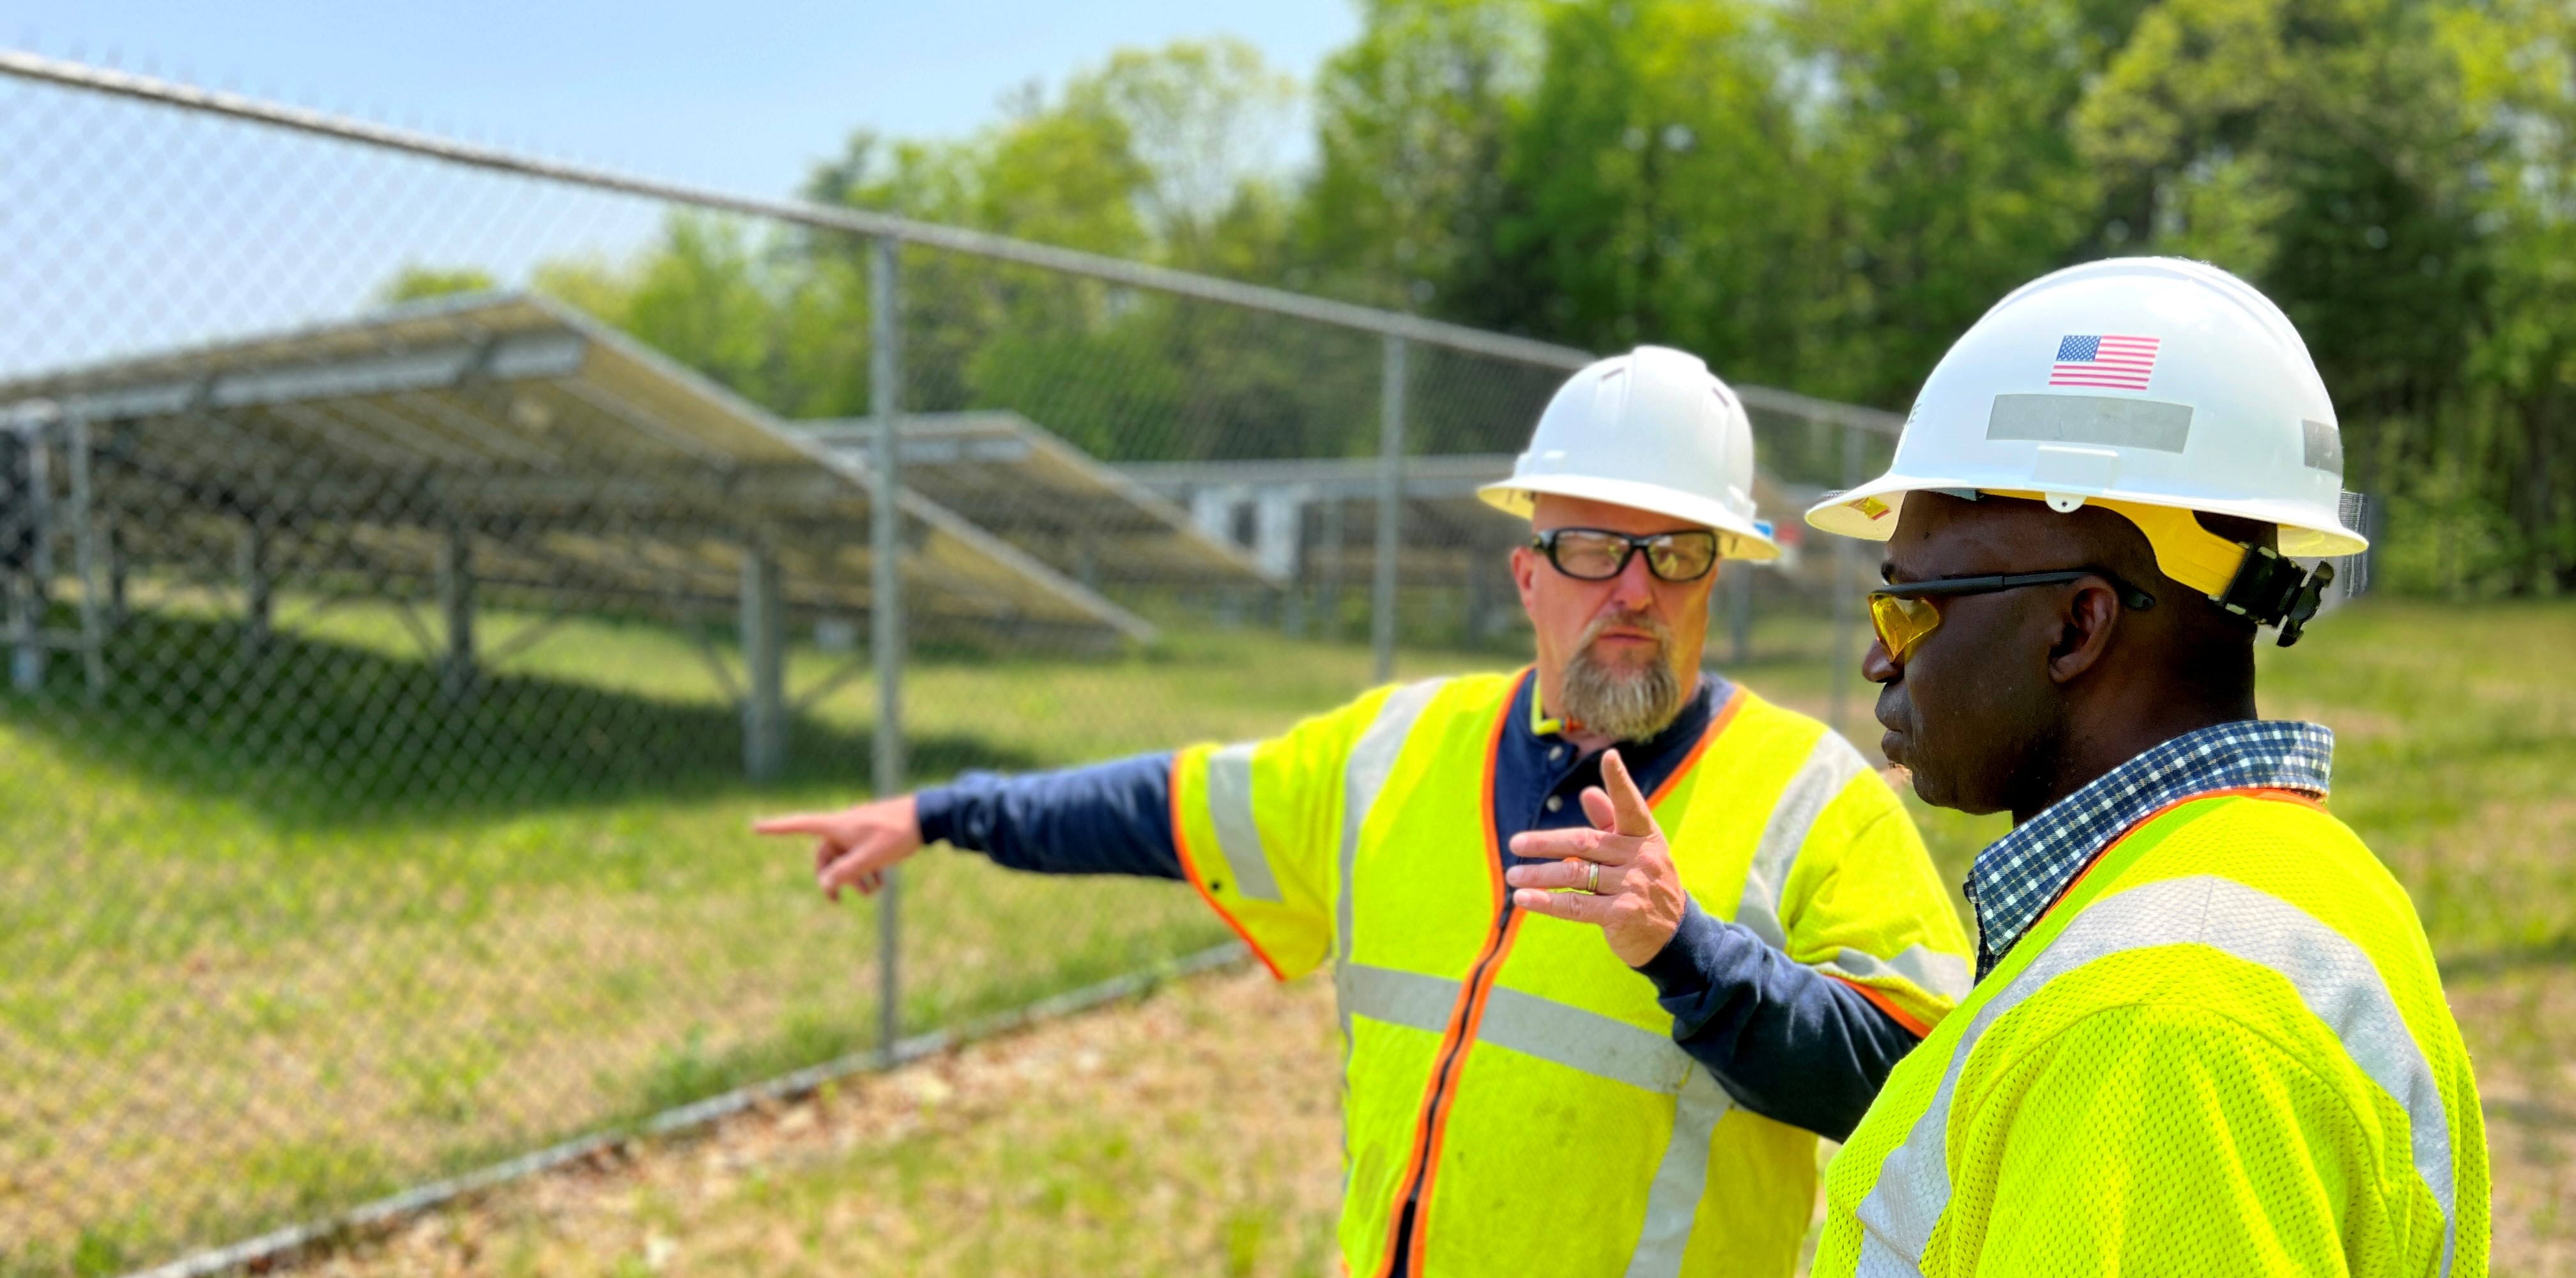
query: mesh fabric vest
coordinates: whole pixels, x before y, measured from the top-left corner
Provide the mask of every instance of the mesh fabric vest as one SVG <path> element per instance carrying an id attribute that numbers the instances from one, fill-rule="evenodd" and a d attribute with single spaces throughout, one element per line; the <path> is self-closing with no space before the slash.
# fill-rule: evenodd
<path id="1" fill-rule="evenodd" d="M 1817 1275 L 2229 1274 L 2480 1275 L 2486 1273 L 2488 1180 L 2481 1114 L 2468 1059 L 2418 920 L 2402 889 L 2346 827 L 2302 797 L 2274 790 L 2206 795 L 2168 807 L 2115 843 L 1900 1067 L 1828 1172 L 1828 1210 Z"/>

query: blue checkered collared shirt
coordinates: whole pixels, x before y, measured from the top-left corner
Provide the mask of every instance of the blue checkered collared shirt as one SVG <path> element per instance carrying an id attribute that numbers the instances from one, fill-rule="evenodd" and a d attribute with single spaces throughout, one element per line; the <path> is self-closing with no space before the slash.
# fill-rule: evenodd
<path id="1" fill-rule="evenodd" d="M 2123 763 L 2044 810 L 1977 854 L 1965 890 L 1977 913 L 1980 937 L 1978 975 L 1981 980 L 2068 885 L 2111 840 L 2158 809 L 2195 794 L 2240 787 L 2285 788 L 2324 796 L 2330 787 L 2333 740 L 2331 728 L 2307 722 L 2249 720 L 2209 726 L 2170 739 Z"/>

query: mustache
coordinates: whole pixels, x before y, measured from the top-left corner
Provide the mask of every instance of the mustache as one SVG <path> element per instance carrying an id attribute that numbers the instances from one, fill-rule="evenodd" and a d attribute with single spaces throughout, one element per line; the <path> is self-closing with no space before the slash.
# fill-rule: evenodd
<path id="1" fill-rule="evenodd" d="M 1589 650 L 1608 628 L 1621 627 L 1644 631 L 1659 644 L 1669 647 L 1672 637 L 1669 628 L 1658 618 L 1649 613 L 1640 611 L 1624 611 L 1596 618 L 1581 634 L 1576 646 L 1578 650 Z"/>

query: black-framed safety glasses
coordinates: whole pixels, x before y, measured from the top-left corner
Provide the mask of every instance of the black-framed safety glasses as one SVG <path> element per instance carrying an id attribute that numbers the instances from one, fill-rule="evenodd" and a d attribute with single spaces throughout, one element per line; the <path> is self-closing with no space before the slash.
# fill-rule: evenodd
<path id="1" fill-rule="evenodd" d="M 1872 591 L 1868 596 L 1871 615 L 1877 636 L 1894 661 L 1901 663 L 1941 624 L 1942 614 L 1932 600 L 1998 592 L 2034 586 L 2069 583 L 2096 576 L 2114 585 L 2125 607 L 2142 610 L 2154 606 L 2155 597 L 2107 571 L 2090 567 L 2056 571 L 1954 577 L 1890 584 Z"/>
<path id="2" fill-rule="evenodd" d="M 1642 551 L 1653 577 L 1677 583 L 1697 580 L 1710 572 L 1719 557 L 1716 533 L 1706 530 L 1690 530 L 1635 536 L 1602 529 L 1564 528 L 1541 532 L 1532 538 L 1531 547 L 1543 553 L 1557 570 L 1567 576 L 1586 581 L 1611 580 L 1624 571 L 1631 558 Z"/>

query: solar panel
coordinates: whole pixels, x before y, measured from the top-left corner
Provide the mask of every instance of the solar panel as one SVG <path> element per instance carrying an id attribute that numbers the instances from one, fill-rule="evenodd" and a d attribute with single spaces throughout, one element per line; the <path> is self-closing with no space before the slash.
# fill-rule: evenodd
<path id="1" fill-rule="evenodd" d="M 908 414 L 901 419 L 900 467 L 905 484 L 1085 584 L 1275 587 L 1285 579 L 1231 541 L 1195 524 L 1187 510 L 1016 412 Z M 873 454 L 876 428 L 871 418 L 840 418 L 788 423 L 790 428 L 864 468 Z"/>
<path id="2" fill-rule="evenodd" d="M 434 573 L 451 536 L 468 540 L 480 587 L 568 604 L 666 613 L 734 606 L 749 548 L 780 564 L 782 601 L 793 614 L 863 615 L 869 608 L 869 477 L 863 460 L 821 446 L 725 389 L 562 304 L 534 295 L 486 294 L 419 302 L 343 322 L 120 359 L 0 383 L 0 408 L 84 423 L 98 455 L 97 506 L 131 561 L 219 562 L 250 521 L 293 550 L 298 568 L 325 573 Z M 929 638 L 1150 640 L 1154 627 L 1032 554 L 908 485 L 902 492 L 906 609 L 914 633 Z"/>

